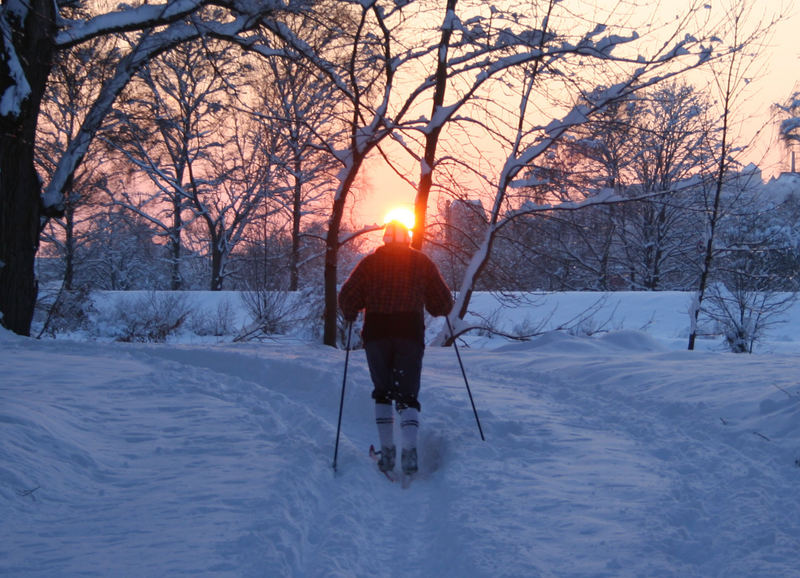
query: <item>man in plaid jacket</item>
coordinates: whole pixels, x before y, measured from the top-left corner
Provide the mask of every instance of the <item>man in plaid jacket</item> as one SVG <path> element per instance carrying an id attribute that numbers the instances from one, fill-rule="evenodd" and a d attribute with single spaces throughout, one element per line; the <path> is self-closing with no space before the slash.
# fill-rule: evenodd
<path id="1" fill-rule="evenodd" d="M 411 474 L 417 471 L 417 439 L 420 405 L 418 400 L 424 347 L 424 308 L 434 317 L 448 314 L 453 304 L 452 296 L 437 267 L 425 254 L 410 247 L 410 233 L 404 225 L 393 221 L 386 226 L 383 239 L 385 244 L 360 261 L 342 287 L 339 296 L 339 304 L 346 320 L 353 323 L 361 309 L 366 310 L 362 335 L 368 364 L 374 387 L 372 396 L 375 400 L 375 415 L 381 446 L 379 466 L 382 471 L 392 471 L 394 467 L 396 452 L 393 438 L 394 420 L 392 409 L 393 400 L 400 418 L 402 441 L 401 465 L 404 473 Z"/>

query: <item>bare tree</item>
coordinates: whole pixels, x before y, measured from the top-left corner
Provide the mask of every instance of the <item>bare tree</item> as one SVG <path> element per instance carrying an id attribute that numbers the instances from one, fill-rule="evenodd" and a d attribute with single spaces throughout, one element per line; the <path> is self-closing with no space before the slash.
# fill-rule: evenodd
<path id="1" fill-rule="evenodd" d="M 186 42 L 143 66 L 120 99 L 120 104 L 111 115 L 117 124 L 116 131 L 104 139 L 108 146 L 124 154 L 130 174 L 142 183 L 133 191 L 111 185 L 108 190 L 116 205 L 125 210 L 134 211 L 147 218 L 166 240 L 170 255 L 171 279 L 170 286 L 173 291 L 182 288 L 181 261 L 185 220 L 190 211 L 191 188 L 200 180 L 209 183 L 214 181 L 214 176 L 207 174 L 209 162 L 217 150 L 224 147 L 223 117 L 231 104 L 230 88 L 242 81 L 241 70 L 231 49 L 213 42 L 210 47 L 204 42 Z"/>
<path id="2" fill-rule="evenodd" d="M 792 217 L 796 218 L 796 200 L 791 199 L 778 203 L 761 195 L 759 173 L 745 171 L 736 179 L 729 179 L 725 187 L 726 218 L 718 232 L 718 248 L 711 283 L 707 289 L 703 312 L 723 335 L 727 346 L 735 353 L 752 353 L 754 346 L 769 328 L 784 322 L 783 314 L 795 303 L 800 283 L 795 255 L 797 244 L 793 229 Z M 734 203 L 727 202 L 732 198 Z"/>
<path id="3" fill-rule="evenodd" d="M 98 39 L 59 54 L 54 63 L 50 81 L 46 89 L 37 129 L 35 164 L 39 173 L 48 176 L 54 172 L 57 161 L 77 133 L 90 104 L 95 97 L 97 87 L 113 70 L 114 48 L 109 39 Z M 63 290 L 72 291 L 75 277 L 76 255 L 82 240 L 82 225 L 92 218 L 93 208 L 109 176 L 106 164 L 107 156 L 101 147 L 95 147 L 88 160 L 77 170 L 64 195 L 64 216 L 51 219 L 42 232 L 42 242 L 50 246 L 51 254 L 59 256 L 63 262 Z"/>
<path id="4" fill-rule="evenodd" d="M 333 192 L 335 159 L 331 152 L 331 145 L 341 139 L 336 133 L 343 127 L 336 114 L 342 95 L 318 69 L 306 66 L 301 62 L 277 56 L 268 59 L 261 79 L 268 86 L 260 92 L 259 106 L 254 113 L 263 123 L 272 125 L 283 137 L 280 142 L 285 162 L 281 175 L 284 195 L 274 194 L 271 199 L 281 207 L 280 212 L 287 222 L 291 246 L 288 255 L 289 280 L 287 288 L 291 291 L 298 290 L 300 282 L 300 268 L 308 252 L 305 241 L 304 225 L 313 217 L 321 218 Z M 330 40 L 332 33 L 328 32 L 312 40 L 320 47 Z M 298 25 L 301 29 L 308 18 L 304 16 Z"/>
<path id="5" fill-rule="evenodd" d="M 706 197 L 705 224 L 705 234 L 701 242 L 704 246 L 698 287 L 689 311 L 691 324 L 688 346 L 689 351 L 694 349 L 698 332 L 698 321 L 713 271 L 714 261 L 718 250 L 715 245 L 719 227 L 726 214 L 726 208 L 722 201 L 726 181 L 734 169 L 736 155 L 743 150 L 741 146 L 734 148 L 733 127 L 737 105 L 750 79 L 750 72 L 755 65 L 755 59 L 741 48 L 747 46 L 755 46 L 769 29 L 771 24 L 764 25 L 759 22 L 749 31 L 747 25 L 750 9 L 746 3 L 732 0 L 727 12 L 727 24 L 729 29 L 720 33 L 728 40 L 730 48 L 718 66 L 712 66 L 713 82 L 720 100 L 719 133 L 718 149 L 715 154 L 714 162 L 716 166 L 715 174 L 712 180 L 712 193 Z"/>
<path id="6" fill-rule="evenodd" d="M 268 129 L 254 118 L 245 116 L 241 118 L 234 116 L 229 140 L 225 149 L 217 149 L 210 160 L 210 173 L 216 177 L 207 188 L 199 178 L 193 178 L 189 191 L 188 201 L 194 215 L 204 226 L 204 238 L 208 240 L 209 251 L 211 256 L 211 290 L 220 290 L 225 278 L 236 273 L 228 269 L 231 254 L 243 238 L 251 224 L 261 211 L 277 213 L 282 208 L 273 201 L 273 197 L 286 196 L 285 180 L 274 177 L 282 169 L 286 159 L 276 159 L 274 151 L 279 149 L 278 143 L 284 136 L 277 131 Z"/>
<path id="7" fill-rule="evenodd" d="M 97 211 L 91 221 L 87 222 L 83 242 L 78 251 L 81 267 L 79 278 L 81 287 L 88 286 L 103 290 L 141 290 L 164 286 L 167 280 L 168 270 L 162 266 L 164 262 L 164 246 L 154 242 L 155 232 L 150 221 L 133 212 L 123 212 L 109 206 L 103 211 Z"/>
<path id="8" fill-rule="evenodd" d="M 507 68 L 539 58 L 535 31 L 527 35 L 498 35 L 498 42 L 491 42 L 477 26 L 467 29 L 456 16 L 451 1 L 440 18 L 441 28 L 430 26 L 430 13 L 424 0 L 408 2 L 340 2 L 334 18 L 320 18 L 321 25 L 337 30 L 337 41 L 329 43 L 324 54 L 316 53 L 306 45 L 288 40 L 290 46 L 329 77 L 346 102 L 342 118 L 348 132 L 347 141 L 331 148 L 339 167 L 326 240 L 324 287 L 326 306 L 324 318 L 324 343 L 335 345 L 337 315 L 338 251 L 352 236 L 342 234 L 342 223 L 349 194 L 367 157 L 387 138 L 396 137 L 394 141 L 402 146 L 404 139 L 400 133 L 422 135 L 429 156 L 435 152 L 439 137 L 425 139 L 423 135 L 434 135 L 464 106 L 487 81 Z M 433 92 L 435 102 L 444 96 L 441 84 L 443 65 L 434 64 L 437 73 L 419 76 L 429 62 L 447 62 L 449 82 L 457 82 L 457 77 L 475 77 L 453 105 L 435 106 L 432 118 L 418 116 L 418 106 L 426 95 Z M 452 34 L 458 32 L 460 51 L 458 58 L 445 58 Z M 272 32 L 285 38 L 284 30 L 275 28 Z M 482 2 L 473 6 L 486 10 Z M 423 162 L 425 154 L 417 156 Z M 412 144 L 408 149 L 414 155 Z"/>
<path id="9" fill-rule="evenodd" d="M 685 184 L 689 179 L 703 174 L 710 163 L 713 132 L 709 134 L 706 121 L 710 103 L 691 86 L 672 82 L 637 96 L 633 112 L 635 122 L 631 145 L 634 153 L 629 164 L 631 179 L 625 196 L 640 196 L 661 191 L 663 195 L 624 205 L 619 213 L 626 223 L 617 229 L 626 235 L 625 260 L 629 265 L 629 283 L 631 288 L 653 290 L 682 286 L 688 279 L 686 264 L 696 253 L 693 242 L 687 242 L 687 235 L 692 238 L 695 233 L 691 220 L 695 213 L 692 209 L 697 196 L 696 187 L 687 189 Z"/>
<path id="10" fill-rule="evenodd" d="M 548 230 L 546 250 L 554 261 L 560 288 L 585 289 L 608 289 L 612 286 L 651 290 L 684 287 L 689 276 L 695 272 L 686 264 L 694 254 L 696 190 L 684 186 L 690 178 L 702 174 L 710 156 L 710 138 L 705 121 L 709 104 L 693 87 L 672 81 L 610 104 L 593 119 L 577 127 L 553 146 L 539 163 L 527 170 L 531 194 L 552 203 L 591 198 L 609 191 L 630 202 L 592 207 L 565 213 L 543 213 L 529 225 Z"/>

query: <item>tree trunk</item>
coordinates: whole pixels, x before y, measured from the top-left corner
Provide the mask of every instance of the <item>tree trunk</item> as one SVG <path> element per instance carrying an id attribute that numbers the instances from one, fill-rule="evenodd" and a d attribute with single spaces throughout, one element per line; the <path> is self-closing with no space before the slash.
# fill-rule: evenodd
<path id="1" fill-rule="evenodd" d="M 71 200 L 67 204 L 65 212 L 65 265 L 63 283 L 64 290 L 70 291 L 74 289 L 74 273 L 76 248 L 75 231 L 75 208 L 71 202 L 72 196 L 71 194 L 66 197 Z"/>
<path id="2" fill-rule="evenodd" d="M 211 276 L 210 291 L 220 291 L 222 288 L 223 279 L 222 274 L 222 270 L 224 257 L 222 249 L 220 247 L 220 241 L 216 237 L 212 237 L 211 248 Z"/>
<path id="3" fill-rule="evenodd" d="M 299 287 L 299 263 L 301 223 L 303 205 L 302 202 L 302 182 L 298 175 L 301 175 L 302 165 L 301 159 L 298 154 L 294 164 L 295 175 L 292 210 L 292 226 L 290 264 L 290 278 L 289 291 L 297 291 Z"/>
<path id="4" fill-rule="evenodd" d="M 435 88 L 433 98 L 433 107 L 431 115 L 432 130 L 427 133 L 419 183 L 415 201 L 415 225 L 412 246 L 417 249 L 421 249 L 424 241 L 427 206 L 433 182 L 433 174 L 439 138 L 443 127 L 435 116 L 443 104 L 447 85 L 447 57 L 450 40 L 452 33 L 452 26 L 442 26 L 442 33 L 439 45 L 437 68 L 435 75 Z M 458 0 L 447 0 L 446 13 L 454 12 Z"/>
<path id="5" fill-rule="evenodd" d="M 353 161 L 340 185 L 334 200 L 326 238 L 326 244 L 324 270 L 324 281 L 323 344 L 330 346 L 337 347 L 338 281 L 338 254 L 340 247 L 340 242 L 339 238 L 347 195 L 366 155 L 366 151 L 354 155 Z"/>
<path id="6" fill-rule="evenodd" d="M 39 109 L 55 49 L 53 41 L 56 32 L 54 9 L 55 3 L 47 0 L 32 0 L 22 22 L 17 22 L 12 14 L 6 13 L 12 28 L 11 39 L 0 34 L 0 47 L 5 55 L 12 51 L 7 43 L 12 42 L 31 90 L 18 110 L 4 110 L 0 120 L 0 312 L 3 326 L 20 335 L 29 335 L 37 293 L 34 265 L 41 226 L 41 184 L 34 167 L 34 143 Z M 0 64 L 0 95 L 6 96 L 13 87 L 20 88 L 5 58 Z"/>
<path id="7" fill-rule="evenodd" d="M 713 205 L 708 218 L 708 235 L 706 242 L 703 267 L 695 300 L 694 308 L 691 312 L 691 329 L 688 346 L 688 350 L 693 351 L 695 347 L 698 330 L 699 318 L 712 270 L 714 255 L 714 245 L 716 238 L 716 229 L 719 223 L 724 180 L 728 167 L 729 144 L 728 140 L 729 118 L 731 110 L 733 95 L 732 83 L 734 78 L 734 66 L 737 62 L 735 56 L 731 56 L 726 81 L 726 87 L 722 94 L 723 107 L 722 122 L 721 147 L 718 160 Z"/>
<path id="8" fill-rule="evenodd" d="M 182 289 L 182 279 L 180 269 L 182 248 L 181 237 L 181 233 L 183 226 L 181 213 L 183 205 L 182 198 L 176 194 L 172 201 L 173 223 L 170 231 L 169 242 L 171 257 L 171 262 L 170 266 L 171 270 L 171 290 L 178 291 Z"/>
<path id="9" fill-rule="evenodd" d="M 338 300 L 338 263 L 339 235 L 342 217 L 344 212 L 345 196 L 341 194 L 334 202 L 326 240 L 326 245 L 324 267 L 324 300 L 323 341 L 325 345 L 336 347 Z"/>

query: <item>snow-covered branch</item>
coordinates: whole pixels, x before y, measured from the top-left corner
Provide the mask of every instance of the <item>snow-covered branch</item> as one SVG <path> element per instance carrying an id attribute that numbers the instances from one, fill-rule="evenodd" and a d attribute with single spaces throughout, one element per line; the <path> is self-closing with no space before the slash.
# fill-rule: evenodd
<path id="1" fill-rule="evenodd" d="M 55 39 L 56 45 L 62 48 L 67 48 L 97 37 L 115 33 L 134 31 L 166 25 L 186 18 L 205 5 L 209 4 L 208 0 L 176 0 L 158 4 L 145 4 L 134 8 L 125 7 L 118 11 L 102 14 L 86 20 L 71 20 L 63 18 L 59 20 L 60 31 Z"/>
<path id="2" fill-rule="evenodd" d="M 278 7 L 273 0 L 260 0 L 252 2 L 231 3 L 238 12 L 232 13 L 232 19 L 223 22 L 212 18 L 205 20 L 198 15 L 187 21 L 177 20 L 157 31 L 144 33 L 135 46 L 120 61 L 113 76 L 105 82 L 98 97 L 86 117 L 80 130 L 65 152 L 43 194 L 43 206 L 48 207 L 59 207 L 63 203 L 62 192 L 70 177 L 88 149 L 90 143 L 120 93 L 139 69 L 156 56 L 179 44 L 204 36 L 231 39 L 237 39 L 241 33 L 260 23 Z M 185 9 L 190 5 L 201 6 L 201 2 L 180 2 Z M 117 17 L 126 22 L 126 12 Z M 138 22 L 137 16 L 131 16 L 130 22 Z M 87 34 L 84 38 L 90 38 L 92 34 Z"/>

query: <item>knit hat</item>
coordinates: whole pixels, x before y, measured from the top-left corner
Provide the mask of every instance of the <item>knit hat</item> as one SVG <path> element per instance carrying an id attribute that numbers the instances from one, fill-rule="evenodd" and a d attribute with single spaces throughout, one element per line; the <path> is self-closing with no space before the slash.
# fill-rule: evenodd
<path id="1" fill-rule="evenodd" d="M 410 234 L 408 228 L 398 221 L 391 221 L 386 226 L 384 232 L 383 240 L 385 244 L 394 243 L 410 244 Z"/>

